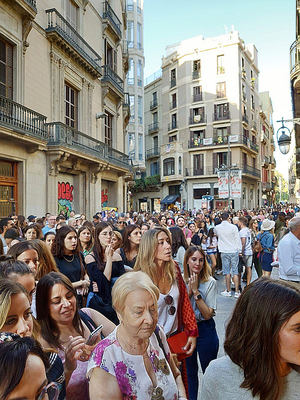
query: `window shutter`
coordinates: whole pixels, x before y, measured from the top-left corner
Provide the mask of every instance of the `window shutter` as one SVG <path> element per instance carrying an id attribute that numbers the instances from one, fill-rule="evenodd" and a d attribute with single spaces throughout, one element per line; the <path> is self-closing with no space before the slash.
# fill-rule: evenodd
<path id="1" fill-rule="evenodd" d="M 118 73 L 117 72 L 117 51 L 115 50 L 113 50 L 113 68 L 114 72 Z"/>
<path id="2" fill-rule="evenodd" d="M 218 166 L 217 163 L 217 153 L 213 153 L 213 171 L 214 169 L 213 173 Z"/>

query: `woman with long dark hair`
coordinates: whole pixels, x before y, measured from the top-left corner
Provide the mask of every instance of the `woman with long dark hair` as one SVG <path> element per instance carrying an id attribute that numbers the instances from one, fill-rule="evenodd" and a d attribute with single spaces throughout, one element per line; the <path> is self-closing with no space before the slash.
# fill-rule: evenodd
<path id="1" fill-rule="evenodd" d="M 86 376 L 87 362 L 93 349 L 85 343 L 91 332 L 102 323 L 103 327 L 102 333 L 106 336 L 113 331 L 115 325 L 108 320 L 102 315 L 96 311 L 88 308 L 84 308 L 79 311 L 76 299 L 76 292 L 71 282 L 65 275 L 56 272 L 52 272 L 40 279 L 37 285 L 36 295 L 37 301 L 37 319 L 40 325 L 41 331 L 41 342 L 44 348 L 52 348 L 57 351 L 64 364 L 65 372 L 70 378 L 67 387 L 67 398 L 74 400 L 88 400 L 88 382 Z M 70 356 L 66 360 L 66 352 Z"/>
<path id="2" fill-rule="evenodd" d="M 300 290 L 289 284 L 281 281 L 276 281 L 269 278 L 260 278 L 245 288 L 238 300 L 231 318 L 227 326 L 224 347 L 227 355 L 211 362 L 204 375 L 201 396 L 201 400 L 243 399 L 248 400 L 254 399 L 263 400 L 295 400 L 299 398 L 300 388 L 300 338 Z"/>
<path id="3" fill-rule="evenodd" d="M 84 225 L 80 227 L 78 231 L 78 235 L 80 250 L 83 253 L 84 257 L 91 253 L 93 246 L 94 243 L 93 238 L 93 233 L 92 229 L 88 226 Z"/>
<path id="4" fill-rule="evenodd" d="M 113 231 L 111 225 L 105 222 L 99 222 L 95 228 L 94 244 L 93 251 L 84 258 L 87 266 L 87 271 L 91 282 L 89 292 L 87 305 L 92 308 L 100 312 L 115 323 L 118 323 L 117 315 L 112 307 L 111 289 L 113 281 L 125 272 L 124 265 L 121 256 L 113 250 L 111 242 Z"/>
<path id="5" fill-rule="evenodd" d="M 90 282 L 86 270 L 84 259 L 80 252 L 77 233 L 75 229 L 70 226 L 65 225 L 57 231 L 51 250 L 59 271 L 68 277 L 72 283 L 73 287 L 76 289 L 79 302 L 82 307 L 83 302 L 83 295 L 87 294 Z"/>
<path id="6" fill-rule="evenodd" d="M 127 267 L 133 268 L 135 263 L 138 252 L 139 246 L 141 239 L 141 228 L 137 225 L 132 224 L 125 227 L 122 233 L 123 243 L 120 249 L 120 254 L 122 258 L 124 265 L 129 266 Z"/>
<path id="7" fill-rule="evenodd" d="M 177 262 L 180 268 L 182 273 L 183 273 L 183 263 L 185 251 L 187 250 L 188 246 L 188 244 L 184 234 L 181 228 L 174 226 L 175 227 L 170 227 L 169 230 L 171 234 L 172 240 L 172 255 L 173 259 Z"/>

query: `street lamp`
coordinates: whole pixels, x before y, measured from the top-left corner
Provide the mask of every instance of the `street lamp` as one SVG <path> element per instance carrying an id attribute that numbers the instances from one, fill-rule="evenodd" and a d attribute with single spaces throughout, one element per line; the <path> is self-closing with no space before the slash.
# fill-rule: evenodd
<path id="1" fill-rule="evenodd" d="M 291 133 L 289 129 L 285 126 L 284 125 L 284 120 L 282 117 L 282 120 L 276 122 L 280 122 L 283 124 L 282 125 L 277 131 L 276 137 L 280 152 L 285 155 L 289 153 L 291 141 Z M 280 138 L 279 136 L 279 132 L 281 132 Z"/>

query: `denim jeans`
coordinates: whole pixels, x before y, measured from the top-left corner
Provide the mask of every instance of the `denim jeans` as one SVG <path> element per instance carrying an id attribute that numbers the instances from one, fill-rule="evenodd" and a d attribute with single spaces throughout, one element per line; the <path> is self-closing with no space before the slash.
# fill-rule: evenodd
<path id="1" fill-rule="evenodd" d="M 211 319 L 203 321 L 197 323 L 199 335 L 196 342 L 196 348 L 191 356 L 186 359 L 187 374 L 188 380 L 188 384 L 189 400 L 197 400 L 199 383 L 198 378 L 198 369 L 197 354 L 198 352 L 201 367 L 203 374 L 207 367 L 212 360 L 216 359 L 219 347 L 219 341 L 215 326 L 215 322 L 212 317 Z"/>

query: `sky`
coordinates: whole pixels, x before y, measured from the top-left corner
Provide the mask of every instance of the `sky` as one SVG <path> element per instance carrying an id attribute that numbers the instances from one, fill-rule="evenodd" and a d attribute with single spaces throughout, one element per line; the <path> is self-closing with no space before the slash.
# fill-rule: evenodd
<path id="1" fill-rule="evenodd" d="M 165 51 L 166 46 L 201 34 L 205 38 L 218 36 L 230 31 L 232 27 L 239 32 L 241 38 L 247 43 L 254 43 L 258 51 L 258 66 L 260 71 L 259 80 L 259 91 L 269 91 L 273 106 L 273 118 L 275 135 L 281 125 L 275 122 L 281 118 L 292 119 L 292 110 L 290 86 L 290 47 L 296 38 L 295 25 L 296 0 L 226 0 L 180 0 L 144 0 L 144 43 L 145 65 L 145 78 L 158 70 L 161 65 L 161 58 Z M 277 162 L 277 169 L 287 177 L 288 156 L 282 156 L 277 148 L 275 155 Z M 286 125 L 292 130 L 292 124 Z"/>

